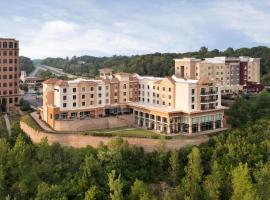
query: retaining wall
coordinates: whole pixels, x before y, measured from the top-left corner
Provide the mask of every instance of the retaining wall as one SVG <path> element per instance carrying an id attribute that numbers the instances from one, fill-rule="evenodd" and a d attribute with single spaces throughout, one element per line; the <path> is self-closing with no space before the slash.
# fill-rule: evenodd
<path id="1" fill-rule="evenodd" d="M 20 126 L 24 133 L 28 135 L 31 139 L 33 143 L 40 143 L 43 138 L 47 138 L 49 144 L 58 143 L 64 146 L 69 146 L 77 148 L 80 148 L 88 146 L 97 147 L 101 144 L 99 143 L 107 144 L 113 137 L 105 137 L 85 135 L 75 134 L 67 134 L 49 133 L 45 131 L 39 131 L 34 129 L 27 124 L 21 121 Z M 208 137 L 204 135 L 199 137 L 187 139 L 167 140 L 165 142 L 165 150 L 177 149 L 181 148 L 187 145 L 197 145 L 208 140 Z M 160 144 L 160 139 L 132 138 L 124 138 L 129 144 L 143 147 L 145 151 L 150 152 L 159 148 Z"/>
<path id="2" fill-rule="evenodd" d="M 132 126 L 131 125 L 131 124 L 133 117 L 132 115 L 123 115 L 123 116 L 99 118 L 95 119 L 95 118 L 88 119 L 64 120 L 56 120 L 54 130 L 59 131 L 84 131 L 96 129 L 119 128 L 118 127 Z"/>

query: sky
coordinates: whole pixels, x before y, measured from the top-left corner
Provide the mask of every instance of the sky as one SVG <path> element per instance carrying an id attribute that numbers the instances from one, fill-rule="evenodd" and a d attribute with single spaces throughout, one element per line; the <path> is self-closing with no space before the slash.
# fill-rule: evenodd
<path id="1" fill-rule="evenodd" d="M 17 38 L 20 42 L 20 54 L 32 58 L 59 57 L 88 55 L 97 56 L 126 55 L 145 54 L 159 52 L 177 52 L 196 51 L 202 46 L 206 46 L 209 50 L 216 49 L 224 50 L 229 47 L 237 48 L 259 46 L 270 46 L 270 0 L 0 0 L 0 37 Z"/>

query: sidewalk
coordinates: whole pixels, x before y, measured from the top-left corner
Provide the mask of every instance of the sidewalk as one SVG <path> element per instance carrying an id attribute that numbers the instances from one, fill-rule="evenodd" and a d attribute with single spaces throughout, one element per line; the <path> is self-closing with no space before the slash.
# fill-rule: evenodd
<path id="1" fill-rule="evenodd" d="M 36 112 L 32 112 L 31 115 L 34 119 L 39 125 L 43 130 L 50 132 L 56 132 L 52 129 L 45 123 L 41 120 L 39 118 Z"/>
<path id="2" fill-rule="evenodd" d="M 12 135 L 10 122 L 7 114 L 5 114 L 4 117 L 6 123 L 6 127 L 8 132 L 9 137 L 11 137 L 11 135 Z"/>

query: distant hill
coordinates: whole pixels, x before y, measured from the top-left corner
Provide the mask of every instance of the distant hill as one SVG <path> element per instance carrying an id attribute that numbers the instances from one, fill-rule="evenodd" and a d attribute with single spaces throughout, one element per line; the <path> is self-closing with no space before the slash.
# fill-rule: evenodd
<path id="1" fill-rule="evenodd" d="M 158 53 L 142 55 L 126 56 L 99 57 L 87 56 L 88 55 L 77 57 L 67 58 L 46 58 L 40 63 L 63 69 L 64 71 L 72 74 L 85 76 L 90 77 L 95 77 L 98 73 L 98 69 L 104 67 L 112 67 L 116 73 L 120 71 L 133 73 L 135 72 L 144 75 L 163 76 L 170 75 L 174 73 L 174 58 L 191 57 L 201 58 L 219 56 L 244 56 L 257 57 L 261 58 L 261 70 L 262 80 L 266 82 L 270 82 L 270 48 L 262 46 L 250 48 L 242 48 L 234 50 L 233 48 L 229 48 L 224 51 L 220 51 L 216 49 L 209 51 L 207 47 L 203 47 L 198 51 L 182 53 Z"/>
<path id="2" fill-rule="evenodd" d="M 35 68 L 31 59 L 27 57 L 23 56 L 21 56 L 19 57 L 20 61 L 20 68 L 22 71 L 26 71 L 27 74 L 31 73 Z"/>

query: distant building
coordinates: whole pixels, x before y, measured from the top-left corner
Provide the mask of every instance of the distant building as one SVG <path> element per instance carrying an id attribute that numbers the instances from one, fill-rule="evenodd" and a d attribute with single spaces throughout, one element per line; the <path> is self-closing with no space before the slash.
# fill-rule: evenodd
<path id="1" fill-rule="evenodd" d="M 249 91 L 256 92 L 261 91 L 263 87 L 260 83 L 260 59 L 241 56 L 237 58 L 233 57 L 219 57 L 200 59 L 191 58 L 175 59 L 175 72 L 178 77 L 182 77 L 194 79 L 199 79 L 202 77 L 207 77 L 218 80 L 221 83 L 222 93 L 237 93 L 243 91 Z"/>
<path id="2" fill-rule="evenodd" d="M 96 119 L 111 116 L 126 114 L 131 114 L 133 117 L 133 123 L 137 126 L 157 131 L 166 134 L 178 133 L 191 134 L 195 134 L 220 130 L 225 126 L 224 115 L 224 111 L 225 107 L 221 106 L 221 90 L 219 82 L 206 77 L 195 80 L 180 78 L 176 76 L 160 78 L 161 77 L 141 76 L 137 74 L 121 73 L 113 74 L 111 68 L 100 69 L 100 77 L 96 79 L 78 79 L 66 81 L 53 78 L 45 81 L 43 84 L 43 106 L 41 109 L 41 115 L 42 119 L 55 129 L 61 127 L 61 122 L 68 121 L 69 130 L 73 132 L 77 121 L 75 120 L 86 119 L 84 127 L 91 123 L 91 119 Z"/>
<path id="3" fill-rule="evenodd" d="M 21 71 L 21 74 L 20 79 L 21 83 L 26 83 L 28 87 L 32 87 L 33 88 L 38 87 L 42 87 L 42 82 L 43 84 L 44 79 L 39 77 L 33 77 L 27 76 L 25 71 Z"/>
<path id="4" fill-rule="evenodd" d="M 14 108 L 15 104 L 19 103 L 20 94 L 19 91 L 20 72 L 19 59 L 19 41 L 14 39 L 4 38 L 0 38 L 0 71 L 1 69 L 0 78 L 0 112 L 8 112 L 10 111 Z"/>

